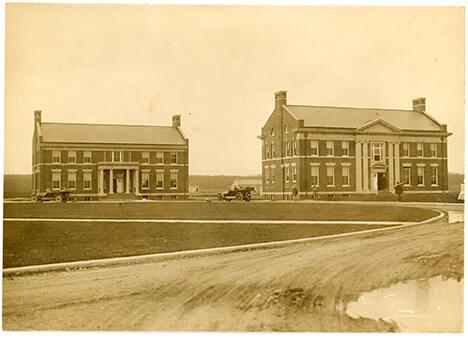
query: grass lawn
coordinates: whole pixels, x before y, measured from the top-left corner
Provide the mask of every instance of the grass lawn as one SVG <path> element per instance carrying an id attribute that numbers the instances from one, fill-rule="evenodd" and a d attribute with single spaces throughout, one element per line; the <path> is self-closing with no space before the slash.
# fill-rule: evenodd
<path id="1" fill-rule="evenodd" d="M 62 262 L 126 256 L 225 246 L 312 237 L 383 227 L 381 226 L 355 225 L 300 225 L 296 224 L 284 225 L 230 224 L 187 224 L 121 223 L 39 222 L 6 222 L 4 224 L 4 249 L 3 264 L 4 268 Z"/>
<path id="2" fill-rule="evenodd" d="M 130 218 L 143 219 L 202 219 L 207 220 L 212 219 L 263 220 L 314 220 L 318 221 L 331 220 L 339 221 L 343 220 L 362 221 L 419 221 L 438 215 L 433 211 L 424 209 L 391 205 L 363 205 L 320 203 L 304 203 L 260 202 L 256 203 L 234 202 L 225 202 L 221 203 L 215 202 L 189 202 L 178 201 L 174 202 L 149 202 L 113 204 L 107 203 L 67 203 L 63 204 L 57 203 L 4 203 L 4 217 L 12 218 L 109 218 L 126 219 Z"/>

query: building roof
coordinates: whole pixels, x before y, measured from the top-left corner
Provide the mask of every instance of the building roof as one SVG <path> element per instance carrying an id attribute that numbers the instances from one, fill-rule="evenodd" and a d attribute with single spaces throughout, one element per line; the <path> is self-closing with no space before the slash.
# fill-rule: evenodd
<path id="1" fill-rule="evenodd" d="M 167 126 L 151 126 L 129 125 L 86 124 L 64 123 L 41 123 L 41 130 L 43 142 L 85 143 L 114 144 L 155 144 L 186 145 L 185 140 L 178 128 Z"/>
<path id="2" fill-rule="evenodd" d="M 298 120 L 304 120 L 304 126 L 308 127 L 351 128 L 356 129 L 374 120 L 381 119 L 402 130 L 416 130 L 441 131 L 441 125 L 426 114 L 411 110 L 399 110 L 387 109 L 365 108 L 330 107 L 316 106 L 285 105 L 286 109 Z"/>

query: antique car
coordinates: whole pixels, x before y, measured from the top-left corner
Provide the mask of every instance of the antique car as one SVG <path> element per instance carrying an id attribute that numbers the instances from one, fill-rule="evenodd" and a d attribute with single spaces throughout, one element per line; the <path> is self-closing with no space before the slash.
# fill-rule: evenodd
<path id="1" fill-rule="evenodd" d="M 233 186 L 230 190 L 223 192 L 218 193 L 217 196 L 218 201 L 224 201 L 222 200 L 228 201 L 234 200 L 244 201 L 242 200 L 249 201 L 250 201 L 252 197 L 252 192 L 256 189 L 252 187 L 242 187 L 240 188 L 236 186 Z"/>
<path id="2" fill-rule="evenodd" d="M 44 193 L 33 193 L 31 196 L 31 201 L 34 202 L 51 201 L 62 202 L 64 203 L 70 200 L 70 192 L 67 190 L 57 190 L 55 191 L 48 191 Z"/>

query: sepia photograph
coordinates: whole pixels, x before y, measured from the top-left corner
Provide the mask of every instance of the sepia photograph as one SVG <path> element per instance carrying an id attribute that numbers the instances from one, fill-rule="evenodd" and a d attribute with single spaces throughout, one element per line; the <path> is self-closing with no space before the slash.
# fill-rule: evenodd
<path id="1" fill-rule="evenodd" d="M 299 4 L 242 4 L 19 3 L 5 3 L 4 92 L 4 127 L 2 333 L 56 331 L 185 333 L 336 332 L 464 333 L 465 8 L 461 6 L 371 6 Z"/>

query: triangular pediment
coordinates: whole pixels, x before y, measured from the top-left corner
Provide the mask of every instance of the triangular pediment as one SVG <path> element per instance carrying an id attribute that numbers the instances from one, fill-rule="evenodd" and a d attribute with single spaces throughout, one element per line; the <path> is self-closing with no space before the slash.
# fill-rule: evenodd
<path id="1" fill-rule="evenodd" d="M 356 130 L 361 133 L 382 133 L 386 134 L 391 133 L 401 133 L 401 130 L 389 123 L 381 119 L 375 119 L 377 120 L 370 121 L 359 127 Z"/>

